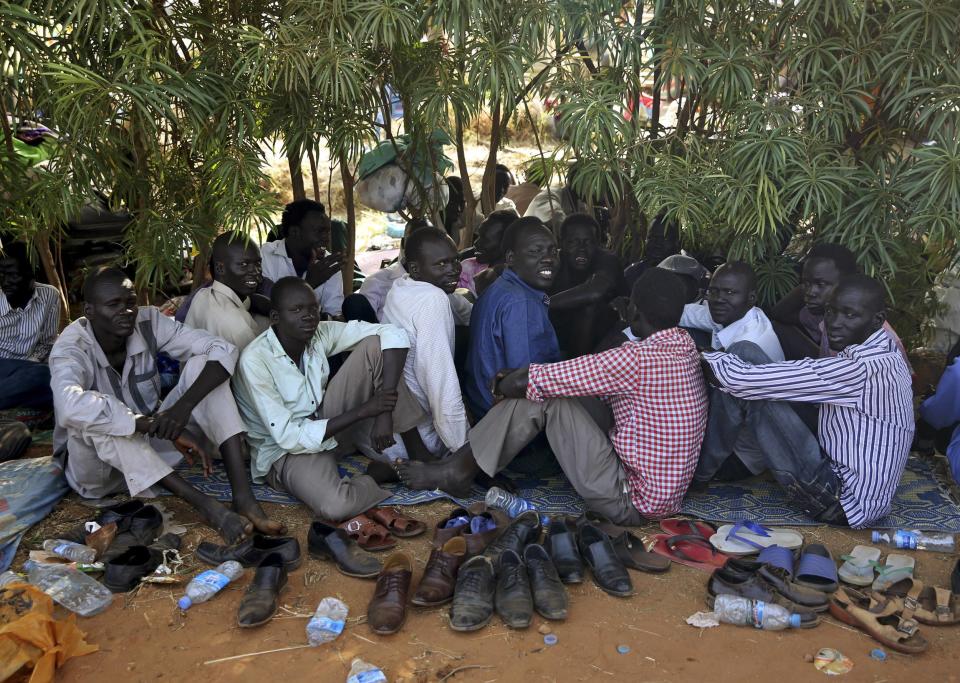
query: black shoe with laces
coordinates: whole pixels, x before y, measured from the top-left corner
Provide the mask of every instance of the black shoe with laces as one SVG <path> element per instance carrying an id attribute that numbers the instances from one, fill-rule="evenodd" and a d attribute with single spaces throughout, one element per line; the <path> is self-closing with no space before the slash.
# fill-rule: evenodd
<path id="1" fill-rule="evenodd" d="M 525 546 L 538 540 L 542 528 L 539 515 L 536 511 L 528 510 L 513 519 L 503 532 L 485 548 L 483 555 L 496 562 L 507 550 L 511 550 L 519 556 L 523 553 Z"/>
<path id="2" fill-rule="evenodd" d="M 450 626 L 454 631 L 467 632 L 481 629 L 489 623 L 494 611 L 495 575 L 492 561 L 484 555 L 479 555 L 472 558 L 462 565 L 458 572 L 453 601 L 450 612 Z"/>
<path id="3" fill-rule="evenodd" d="M 532 620 L 533 608 L 533 599 L 526 568 L 520 556 L 512 550 L 506 550 L 500 557 L 498 568 L 498 575 L 495 596 L 495 608 L 502 621 L 510 628 L 527 628 Z"/>
<path id="4" fill-rule="evenodd" d="M 568 607 L 568 596 L 554 564 L 543 545 L 531 544 L 525 548 L 523 560 L 526 566 L 533 598 L 533 605 L 536 611 L 546 619 L 557 620 L 567 619 Z"/>

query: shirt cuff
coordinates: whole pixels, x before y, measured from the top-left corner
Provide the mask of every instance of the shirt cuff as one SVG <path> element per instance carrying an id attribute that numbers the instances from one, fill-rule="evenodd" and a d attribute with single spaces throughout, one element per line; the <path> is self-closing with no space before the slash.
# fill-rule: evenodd
<path id="1" fill-rule="evenodd" d="M 544 398 L 543 392 L 537 385 L 538 376 L 543 365 L 537 364 L 531 364 L 528 369 L 528 382 L 525 396 L 527 400 L 538 402 L 542 402 Z"/>
<path id="2" fill-rule="evenodd" d="M 239 354 L 237 348 L 232 344 L 222 340 L 221 342 L 209 349 L 206 354 L 208 361 L 215 361 L 220 363 L 228 373 L 229 375 L 233 376 Z"/>
<path id="3" fill-rule="evenodd" d="M 304 452 L 318 452 L 326 449 L 323 444 L 327 437 L 326 433 L 327 429 L 328 419 L 313 420 L 309 419 L 304 419 L 304 424 L 302 425 L 300 437 L 300 444 Z"/>
<path id="4" fill-rule="evenodd" d="M 410 342 L 407 333 L 401 328 L 391 324 L 384 324 L 382 329 L 377 333 L 380 339 L 381 350 L 401 348 L 410 349 Z"/>

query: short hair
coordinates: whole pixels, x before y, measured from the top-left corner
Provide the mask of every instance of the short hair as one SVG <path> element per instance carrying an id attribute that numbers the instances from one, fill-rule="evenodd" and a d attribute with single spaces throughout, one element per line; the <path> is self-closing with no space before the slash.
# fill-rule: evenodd
<path id="1" fill-rule="evenodd" d="M 464 194 L 462 179 L 458 176 L 451 175 L 446 177 L 445 181 L 449 191 L 448 205 L 454 205 L 463 208 L 465 204 Z"/>
<path id="2" fill-rule="evenodd" d="M 94 294 L 98 287 L 107 283 L 117 283 L 131 279 L 128 274 L 118 267 L 114 266 L 101 266 L 96 268 L 86 276 L 81 291 L 84 302 L 89 302 L 94 298 Z"/>
<path id="3" fill-rule="evenodd" d="M 214 240 L 211 250 L 211 266 L 215 261 L 225 259 L 228 249 L 234 246 L 241 246 L 245 248 L 252 246 L 256 246 L 247 235 L 238 231 L 228 231 L 221 234 Z"/>
<path id="4" fill-rule="evenodd" d="M 497 164 L 495 172 L 495 194 L 499 197 L 505 196 L 509 187 L 513 184 L 513 178 L 509 168 L 502 164 Z"/>
<path id="5" fill-rule="evenodd" d="M 430 243 L 439 243 L 450 244 L 456 253 L 456 248 L 448 234 L 444 231 L 432 226 L 426 228 L 416 230 L 411 236 L 407 238 L 405 245 L 405 259 L 408 264 L 411 261 L 419 259 L 422 254 L 424 246 Z"/>
<path id="6" fill-rule="evenodd" d="M 505 229 L 501 244 L 501 250 L 504 254 L 509 250 L 514 250 L 517 242 L 527 233 L 535 231 L 544 231 L 553 234 L 549 227 L 543 221 L 536 217 L 532 216 L 526 216 L 515 220 Z"/>
<path id="7" fill-rule="evenodd" d="M 281 224 L 285 235 L 291 226 L 299 226 L 303 219 L 309 212 L 314 211 L 325 214 L 325 208 L 323 204 L 314 200 L 304 199 L 300 199 L 287 204 L 284 209 L 281 219 Z"/>
<path id="8" fill-rule="evenodd" d="M 746 278 L 748 291 L 755 291 L 757 284 L 756 273 L 751 265 L 743 261 L 729 261 L 721 265 L 714 273 L 713 278 L 722 272 L 729 272 Z"/>
<path id="9" fill-rule="evenodd" d="M 586 226 L 590 227 L 595 237 L 599 238 L 600 230 L 600 225 L 593 216 L 585 213 L 574 213 L 569 215 L 564 219 L 559 228 L 559 238 L 562 240 L 565 236 L 567 231 L 576 226 Z"/>
<path id="10" fill-rule="evenodd" d="M 859 273 L 844 275 L 840 280 L 832 295 L 835 296 L 842 291 L 851 290 L 858 291 L 866 295 L 870 304 L 876 312 L 884 311 L 886 307 L 886 291 L 882 283 L 872 277 Z"/>
<path id="11" fill-rule="evenodd" d="M 687 288 L 679 276 L 667 270 L 658 268 L 649 268 L 634 283 L 631 292 L 631 301 L 638 311 L 642 313 L 652 326 L 660 330 L 675 327 L 679 324 L 687 298 Z"/>
<path id="12" fill-rule="evenodd" d="M 494 225 L 499 224 L 505 229 L 511 224 L 519 218 L 517 212 L 511 209 L 502 209 L 490 213 L 479 225 L 477 228 L 478 233 L 488 230 Z"/>
<path id="13" fill-rule="evenodd" d="M 817 243 L 810 250 L 804 260 L 805 263 L 816 259 L 832 261 L 841 275 L 855 274 L 860 271 L 855 255 L 850 249 L 842 245 L 835 243 Z"/>
<path id="14" fill-rule="evenodd" d="M 9 259 L 15 261 L 20 272 L 28 275 L 32 278 L 35 277 L 35 270 L 30 258 L 33 251 L 24 242 L 14 242 L 4 243 L 0 249 L 0 259 Z"/>
<path id="15" fill-rule="evenodd" d="M 270 293 L 270 308 L 273 310 L 279 310 L 279 306 L 282 298 L 289 292 L 299 288 L 305 288 L 313 294 L 313 290 L 305 280 L 295 276 L 287 276 L 279 279 L 273 286 Z"/>

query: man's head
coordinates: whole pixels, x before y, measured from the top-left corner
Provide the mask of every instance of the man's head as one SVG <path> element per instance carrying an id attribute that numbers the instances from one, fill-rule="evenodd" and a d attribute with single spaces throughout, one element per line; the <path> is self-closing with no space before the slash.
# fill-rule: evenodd
<path id="1" fill-rule="evenodd" d="M 599 238 L 600 226 L 592 216 L 584 213 L 574 213 L 565 218 L 559 229 L 561 255 L 565 267 L 581 272 L 587 271 L 592 267 L 599 245 Z"/>
<path id="2" fill-rule="evenodd" d="M 842 245 L 831 243 L 819 243 L 812 248 L 804 261 L 801 280 L 806 308 L 815 315 L 823 315 L 825 306 L 837 284 L 843 276 L 858 273 L 857 259 L 850 250 Z"/>
<path id="3" fill-rule="evenodd" d="M 218 236 L 213 243 L 211 258 L 211 271 L 213 279 L 232 289 L 241 299 L 248 297 L 256 291 L 262 282 L 262 268 L 260 250 L 245 234 L 237 232 L 227 232 Z"/>
<path id="4" fill-rule="evenodd" d="M 756 277 L 753 268 L 747 263 L 740 261 L 733 261 L 725 264 L 717 269 L 710 281 L 707 291 L 707 299 L 711 318 L 720 325 L 727 326 L 740 319 L 753 307 L 756 301 Z"/>
<path id="5" fill-rule="evenodd" d="M 883 285 L 875 279 L 862 274 L 853 274 L 843 276 L 833 290 L 825 306 L 824 317 L 825 332 L 831 349 L 839 352 L 848 346 L 862 343 L 883 326 L 886 317 L 885 308 L 885 291 Z"/>
<path id="6" fill-rule="evenodd" d="M 465 206 L 465 202 L 463 186 L 461 178 L 457 176 L 447 176 L 445 180 L 448 190 L 448 201 L 442 213 L 444 225 L 445 229 L 449 230 L 457 224 L 463 213 Z"/>
<path id="7" fill-rule="evenodd" d="M 536 217 L 524 217 L 514 221 L 505 231 L 503 241 L 506 265 L 514 271 L 520 279 L 535 289 L 546 290 L 551 286 L 556 276 L 558 262 L 557 243 L 552 231 Z"/>
<path id="8" fill-rule="evenodd" d="M 401 264 L 406 268 L 406 244 L 408 239 L 416 232 L 422 229 L 433 228 L 434 226 L 426 218 L 415 218 L 406 223 L 403 237 L 401 238 L 398 257 Z"/>
<path id="9" fill-rule="evenodd" d="M 312 338 L 320 322 L 320 308 L 314 291 L 305 281 L 296 277 L 290 276 L 279 279 L 272 288 L 270 299 L 270 320 L 278 337 L 282 340 L 289 340 L 306 343 Z"/>
<path id="10" fill-rule="evenodd" d="M 453 293 L 458 284 L 461 268 L 456 247 L 451 238 L 444 232 L 435 228 L 417 230 L 407 241 L 406 250 L 406 269 L 412 279 L 428 283 L 439 288 L 448 294 Z"/>
<path id="11" fill-rule="evenodd" d="M 503 260 L 502 242 L 506 228 L 518 218 L 516 212 L 509 210 L 493 211 L 478 227 L 474 241 L 477 260 L 485 264 L 496 264 Z"/>
<path id="12" fill-rule="evenodd" d="M 699 299 L 704 279 L 708 273 L 707 269 L 694 258 L 683 254 L 675 254 L 667 257 L 659 263 L 658 268 L 669 271 L 681 278 L 686 288 L 687 294 L 687 303 L 693 303 Z"/>
<path id="13" fill-rule="evenodd" d="M 331 241 L 331 222 L 325 211 L 323 204 L 312 200 L 303 199 L 292 202 L 286 205 L 281 220 L 282 231 L 285 236 L 285 243 L 289 255 L 309 256 L 311 252 L 320 248 L 329 249 Z"/>
<path id="14" fill-rule="evenodd" d="M 0 257 L 0 288 L 9 301 L 19 302 L 29 298 L 32 294 L 34 287 L 34 270 L 30 262 L 26 245 L 20 242 L 4 243 Z"/>
<path id="15" fill-rule="evenodd" d="M 113 337 L 128 338 L 134 331 L 138 309 L 136 290 L 132 281 L 125 272 L 115 267 L 102 267 L 95 270 L 85 278 L 82 290 L 84 314 L 98 339 Z"/>
<path id="16" fill-rule="evenodd" d="M 508 167 L 502 164 L 497 164 L 495 174 L 495 201 L 498 202 L 506 196 L 509 187 L 514 184 L 512 175 Z"/>
<path id="17" fill-rule="evenodd" d="M 657 268 L 646 270 L 637 280 L 632 289 L 628 314 L 631 330 L 635 336 L 644 338 L 657 331 L 676 327 L 680 321 L 686 301 L 686 292 L 685 285 L 679 277 L 669 271 Z"/>

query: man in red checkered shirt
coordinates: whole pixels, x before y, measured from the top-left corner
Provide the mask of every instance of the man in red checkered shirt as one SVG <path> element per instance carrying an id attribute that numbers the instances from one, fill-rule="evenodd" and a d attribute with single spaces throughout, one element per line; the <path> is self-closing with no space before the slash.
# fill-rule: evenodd
<path id="1" fill-rule="evenodd" d="M 707 394 L 697 349 L 689 335 L 677 327 L 686 298 L 686 289 L 676 275 L 658 268 L 644 272 L 633 288 L 630 307 L 631 329 L 638 338 L 613 349 L 559 363 L 541 364 L 501 372 L 493 393 L 501 399 L 468 434 L 468 442 L 448 459 L 438 462 L 405 461 L 397 465 L 402 479 L 412 489 L 443 489 L 454 495 L 464 495 L 479 469 L 491 476 L 503 469 L 538 432 L 545 431 L 557 460 L 588 508 L 617 523 L 634 525 L 677 512 L 696 468 L 707 419 Z"/>

